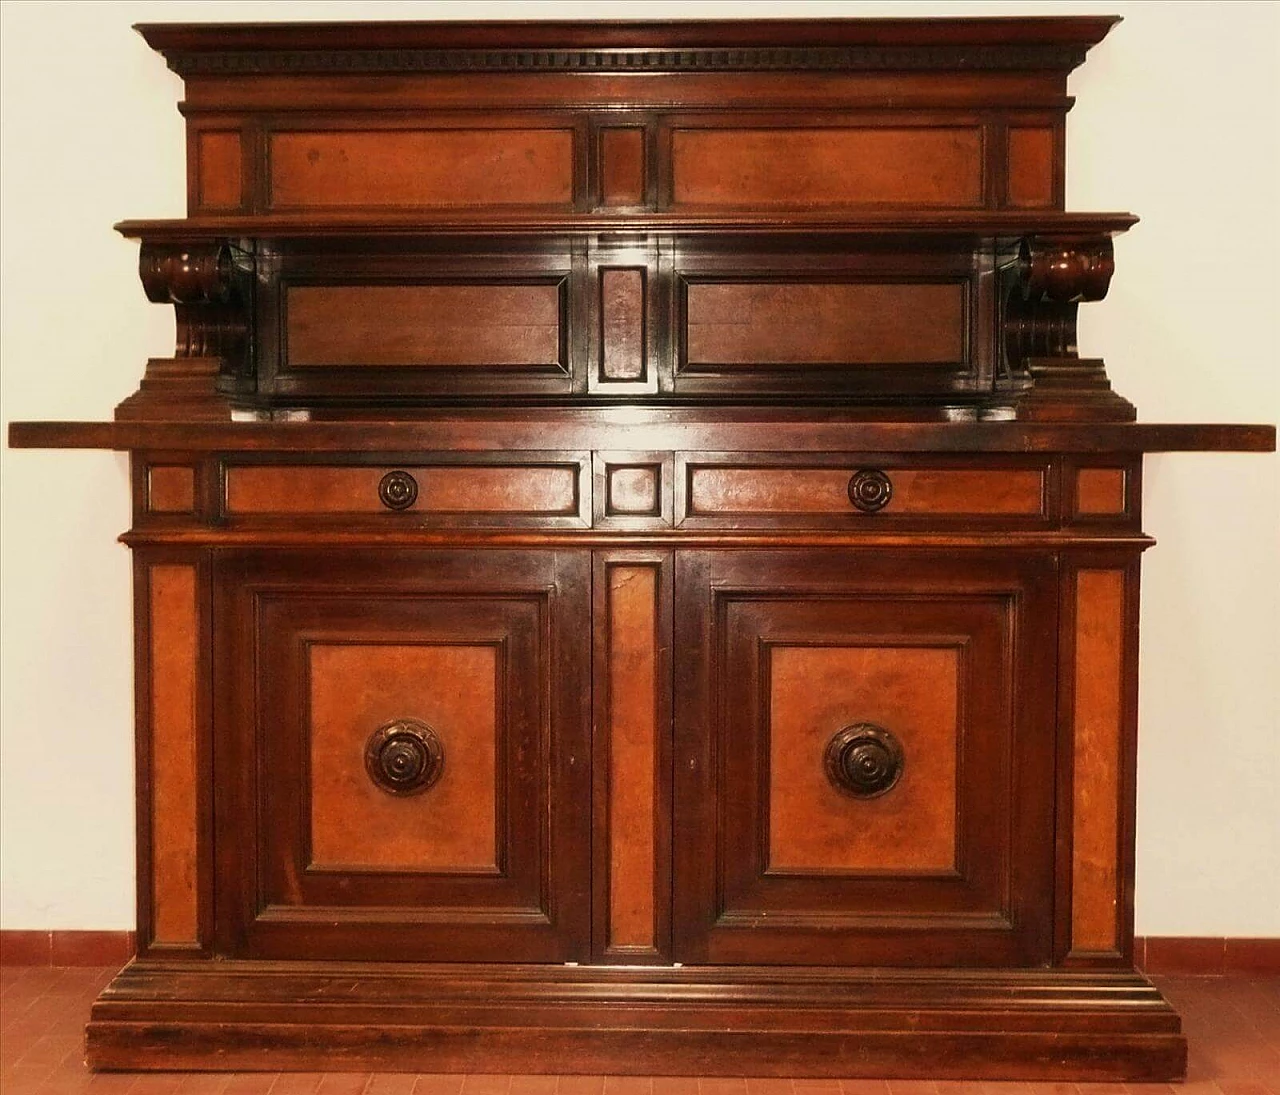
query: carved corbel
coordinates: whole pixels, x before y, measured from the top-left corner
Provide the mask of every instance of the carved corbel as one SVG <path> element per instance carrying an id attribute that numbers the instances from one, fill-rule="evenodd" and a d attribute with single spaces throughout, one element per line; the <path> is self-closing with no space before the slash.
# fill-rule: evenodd
<path id="1" fill-rule="evenodd" d="M 1021 240 L 1016 261 L 1004 269 L 1003 343 L 1006 371 L 1004 381 L 1012 390 L 1021 387 L 1025 392 L 1018 404 L 1018 418 L 1131 420 L 1137 416 L 1132 404 L 1112 391 L 1103 360 L 1078 358 L 1077 317 L 1079 303 L 1104 299 L 1114 272 L 1114 254 L 1110 236 L 1093 237 L 1034 237 Z"/>
<path id="2" fill-rule="evenodd" d="M 230 411 L 218 392 L 236 393 L 252 387 L 249 314 L 252 300 L 252 258 L 225 241 L 142 241 L 138 271 L 148 300 L 174 306 L 176 325 L 174 357 L 151 359 L 138 391 L 116 408 L 117 419 L 191 418 L 226 419 Z"/>

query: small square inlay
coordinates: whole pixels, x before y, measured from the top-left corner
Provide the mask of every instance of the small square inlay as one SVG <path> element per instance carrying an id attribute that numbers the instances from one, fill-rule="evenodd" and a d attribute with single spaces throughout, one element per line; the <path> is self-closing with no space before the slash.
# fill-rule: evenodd
<path id="1" fill-rule="evenodd" d="M 148 511 L 154 513 L 193 513 L 195 506 L 195 477 L 193 468 L 186 466 L 155 465 L 148 469 Z"/>
<path id="2" fill-rule="evenodd" d="M 660 483 L 660 467 L 656 465 L 640 466 L 610 466 L 607 473 L 608 489 L 608 514 L 659 516 L 661 512 Z"/>
<path id="3" fill-rule="evenodd" d="M 1076 487 L 1076 515 L 1123 515 L 1126 511 L 1126 477 L 1124 468 L 1081 468 L 1077 470 Z"/>

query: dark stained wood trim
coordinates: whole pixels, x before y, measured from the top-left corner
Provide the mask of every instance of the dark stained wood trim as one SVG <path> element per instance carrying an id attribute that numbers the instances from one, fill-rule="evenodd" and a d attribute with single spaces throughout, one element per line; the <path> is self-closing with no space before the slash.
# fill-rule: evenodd
<path id="1" fill-rule="evenodd" d="M 296 422 L 258 423 L 10 422 L 9 445 L 14 448 L 164 449 L 177 451 L 366 452 L 408 452 L 455 447 L 468 450 L 543 449 L 552 429 L 562 447 L 585 449 L 696 449 L 919 452 L 1069 452 L 1276 451 L 1275 425 L 1189 424 L 917 423 L 860 421 L 852 416 L 816 409 L 804 415 L 707 410 L 690 414 L 662 408 L 612 410 L 602 407 L 588 414 L 574 409 L 549 410 L 535 420 L 518 412 L 457 412 L 438 420 L 426 415 L 394 421 Z"/>
<path id="2" fill-rule="evenodd" d="M 1073 974 L 1056 971 L 854 971 L 807 967 L 780 970 L 755 967 L 641 968 L 346 963 L 339 969 L 315 962 L 210 964 L 137 962 L 124 969 L 94 1006 L 88 1030 L 88 1058 L 93 1067 L 199 1068 L 216 1051 L 222 1068 L 286 1067 L 300 1069 L 430 1068 L 434 1071 L 493 1071 L 519 1060 L 522 1071 L 692 1075 L 1171 1080 L 1184 1074 L 1186 1048 L 1178 1017 L 1144 978 L 1132 972 Z M 733 1030 L 726 1030 L 725 1007 L 733 1009 Z"/>
<path id="3" fill-rule="evenodd" d="M 540 212 L 535 215 L 497 210 L 485 214 L 473 208 L 457 211 L 444 209 L 425 214 L 378 210 L 377 217 L 333 214 L 212 215 L 173 219 L 132 219 L 118 222 L 114 229 L 124 236 L 153 242 L 244 238 L 285 239 L 405 237 L 571 231 L 586 232 L 667 231 L 691 234 L 737 232 L 782 235 L 897 237 L 907 236 L 976 238 L 1036 235 L 1107 235 L 1125 231 L 1139 220 L 1128 212 L 1077 213 L 1048 210 L 781 210 L 766 214 L 743 209 L 724 212 L 693 211 L 625 212 Z"/>

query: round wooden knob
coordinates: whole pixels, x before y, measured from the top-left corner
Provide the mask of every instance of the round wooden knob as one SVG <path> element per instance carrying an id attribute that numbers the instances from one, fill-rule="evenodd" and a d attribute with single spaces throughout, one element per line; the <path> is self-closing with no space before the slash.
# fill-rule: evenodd
<path id="1" fill-rule="evenodd" d="M 418 484 L 411 474 L 402 470 L 395 470 L 384 475 L 380 481 L 378 491 L 381 502 L 391 510 L 401 510 L 409 508 L 416 501 L 418 494 Z"/>
<path id="2" fill-rule="evenodd" d="M 884 472 L 874 469 L 862 469 L 855 472 L 849 483 L 848 494 L 853 506 L 863 512 L 875 512 L 884 508 L 892 498 L 893 488 L 890 479 Z"/>
<path id="3" fill-rule="evenodd" d="M 841 792 L 860 798 L 877 797 L 892 789 L 900 779 L 904 768 L 904 755 L 901 745 L 895 736 L 884 728 L 871 723 L 859 723 L 844 728 L 831 739 L 825 753 L 825 767 L 829 780 Z"/>
<path id="4" fill-rule="evenodd" d="M 423 792 L 438 780 L 442 772 L 444 760 L 441 742 L 436 734 L 427 724 L 415 719 L 405 718 L 385 724 L 370 736 L 365 748 L 365 767 L 372 780 L 382 789 L 395 795 L 411 795 Z"/>

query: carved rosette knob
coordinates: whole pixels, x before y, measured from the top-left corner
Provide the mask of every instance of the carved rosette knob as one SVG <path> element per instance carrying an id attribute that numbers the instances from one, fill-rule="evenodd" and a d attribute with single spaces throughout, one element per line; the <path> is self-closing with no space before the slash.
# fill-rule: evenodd
<path id="1" fill-rule="evenodd" d="M 365 765 L 370 778 L 382 789 L 392 794 L 405 796 L 423 793 L 439 779 L 444 765 L 443 749 L 439 737 L 427 724 L 413 718 L 402 718 L 386 724 L 370 735 L 365 750 Z"/>
<path id="2" fill-rule="evenodd" d="M 411 474 L 402 470 L 395 470 L 384 475 L 379 484 L 378 491 L 381 502 L 391 510 L 403 510 L 412 506 L 418 497 L 418 483 Z"/>
<path id="3" fill-rule="evenodd" d="M 891 732 L 873 723 L 859 723 L 842 728 L 829 742 L 824 757 L 826 772 L 831 783 L 843 793 L 859 798 L 873 798 L 884 794 L 893 788 L 901 777 L 904 766 L 904 754 L 900 742 Z"/>
<path id="4" fill-rule="evenodd" d="M 863 512 L 875 512 L 881 510 L 890 502 L 893 492 L 892 482 L 884 472 L 873 469 L 862 469 L 855 472 L 848 485 L 848 494 L 850 501 L 855 508 Z"/>

